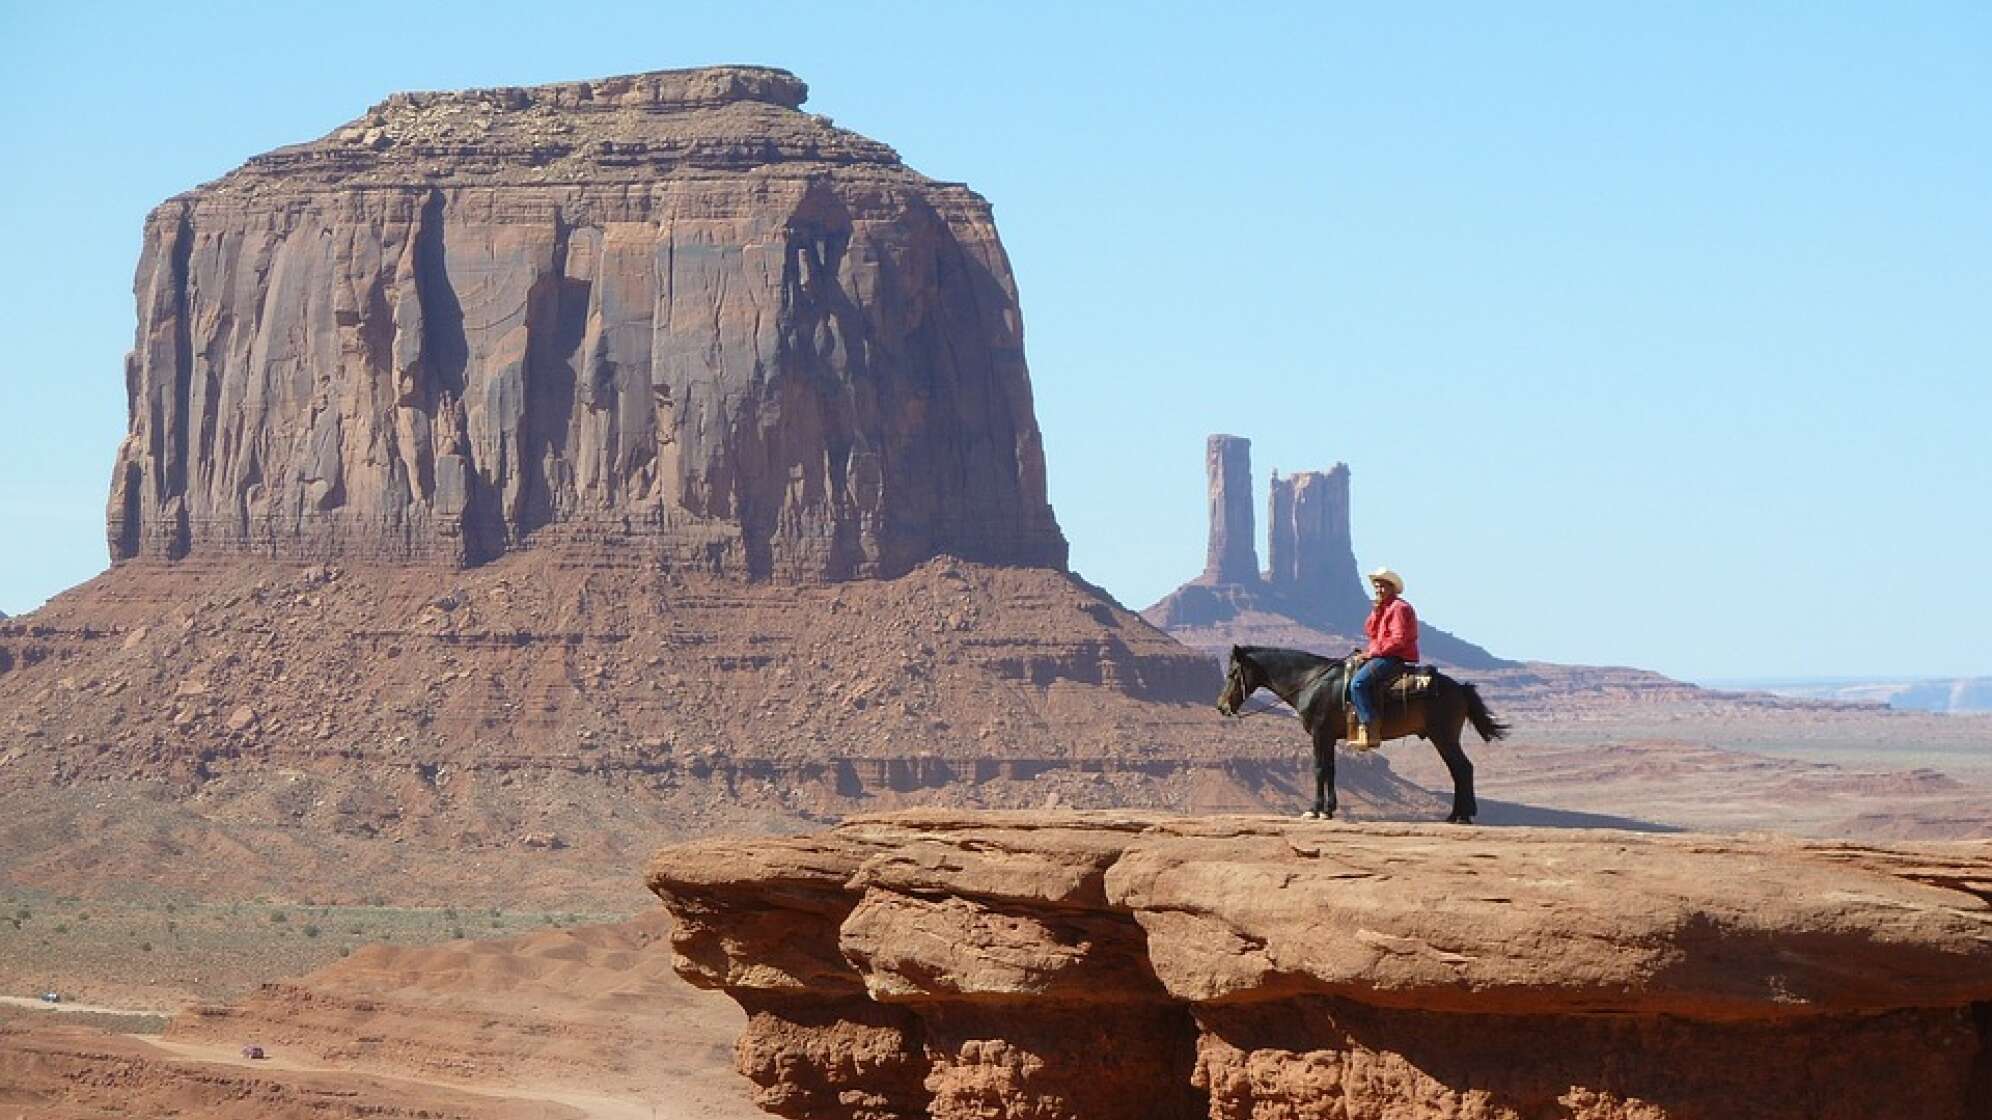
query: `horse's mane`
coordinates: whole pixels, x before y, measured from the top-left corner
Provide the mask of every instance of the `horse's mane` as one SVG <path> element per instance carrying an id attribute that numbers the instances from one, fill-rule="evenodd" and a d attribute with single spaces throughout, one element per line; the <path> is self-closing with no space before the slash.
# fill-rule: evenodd
<path id="1" fill-rule="evenodd" d="M 1327 665 L 1339 663 L 1340 659 L 1324 657 L 1306 651 L 1279 647 L 1239 646 L 1235 650 L 1249 658 L 1264 671 L 1270 674 L 1288 671 L 1317 669 Z"/>

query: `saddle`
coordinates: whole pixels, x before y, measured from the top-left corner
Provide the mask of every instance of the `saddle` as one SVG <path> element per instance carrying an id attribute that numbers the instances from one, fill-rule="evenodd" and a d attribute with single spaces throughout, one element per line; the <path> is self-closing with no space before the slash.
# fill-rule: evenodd
<path id="1" fill-rule="evenodd" d="M 1380 708 L 1390 704 L 1406 704 L 1431 689 L 1438 671 L 1432 666 L 1423 664 L 1409 664 L 1375 686 L 1374 696 Z M 1363 742 L 1359 740 L 1357 719 L 1352 705 L 1346 708 L 1347 728 L 1345 738 L 1355 750 L 1367 752 L 1381 746 L 1381 742 Z"/>

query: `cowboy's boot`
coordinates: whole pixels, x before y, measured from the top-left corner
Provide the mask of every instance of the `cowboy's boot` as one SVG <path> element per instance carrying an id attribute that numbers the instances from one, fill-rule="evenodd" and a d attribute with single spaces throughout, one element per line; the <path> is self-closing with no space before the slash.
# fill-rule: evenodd
<path id="1" fill-rule="evenodd" d="M 1383 744 L 1374 726 L 1360 723 L 1352 713 L 1349 718 L 1347 740 L 1352 750 L 1363 751 L 1374 750 Z"/>

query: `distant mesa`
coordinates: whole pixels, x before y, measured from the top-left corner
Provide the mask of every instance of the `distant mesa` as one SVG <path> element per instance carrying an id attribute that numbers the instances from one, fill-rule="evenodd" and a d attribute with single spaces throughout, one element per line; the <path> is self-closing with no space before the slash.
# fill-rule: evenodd
<path id="1" fill-rule="evenodd" d="M 1337 655 L 1364 641 L 1363 626 L 1371 607 L 1354 555 L 1350 514 L 1351 475 L 1347 464 L 1337 463 L 1328 470 L 1272 475 L 1267 511 L 1268 568 L 1261 572 L 1256 552 L 1249 438 L 1219 434 L 1207 440 L 1206 461 L 1209 484 L 1209 537 L 1204 572 L 1141 612 L 1144 618 L 1191 646 L 1219 654 L 1232 643 L 1279 645 Z M 1421 627 L 1421 653 L 1427 660 L 1461 667 L 1491 669 L 1517 665 L 1425 622 Z"/>
<path id="2" fill-rule="evenodd" d="M 894 576 L 943 553 L 978 562 L 1065 569 L 1068 548 L 1048 502 L 1015 282 L 986 201 L 963 185 L 934 181 L 908 168 L 891 148 L 800 110 L 808 87 L 785 70 L 726 65 L 539 86 L 396 94 L 321 139 L 256 156 L 222 178 L 166 201 L 148 217 L 136 281 L 138 331 L 126 364 L 130 425 L 113 473 L 106 528 L 113 561 L 225 556 L 474 566 L 528 546 L 575 543 L 681 569 L 789 583 Z"/>
<path id="3" fill-rule="evenodd" d="M 1962 678 L 1875 679 L 1761 680 L 1723 683 L 1723 687 L 1750 688 L 1782 696 L 1854 704 L 1879 704 L 1897 710 L 1945 713 L 1969 713 L 1992 712 L 1992 677 L 1966 677 Z"/>

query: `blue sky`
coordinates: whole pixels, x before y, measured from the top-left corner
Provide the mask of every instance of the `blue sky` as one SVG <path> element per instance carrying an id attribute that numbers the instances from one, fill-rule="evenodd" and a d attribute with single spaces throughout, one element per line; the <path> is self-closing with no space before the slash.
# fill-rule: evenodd
<path id="1" fill-rule="evenodd" d="M 1992 8 L 1982 4 L 873 5 L 623 4 L 53 5 L 0 1 L 6 157 L 0 196 L 0 609 L 17 613 L 103 568 L 102 506 L 124 415 L 121 363 L 133 335 L 132 273 L 146 210 L 257 152 L 324 134 L 392 91 L 541 82 L 726 61 L 784 66 L 812 84 L 811 109 L 890 144 L 927 175 L 968 182 L 991 199 L 1019 281 L 1054 502 L 1079 572 L 1139 608 L 1202 567 L 1204 436 L 1219 430 L 1252 437 L 1257 476 L 1351 463 L 1358 561 L 1401 570 L 1424 617 L 1510 656 L 1646 666 L 1684 677 L 1992 673 L 1992 144 Z"/>

